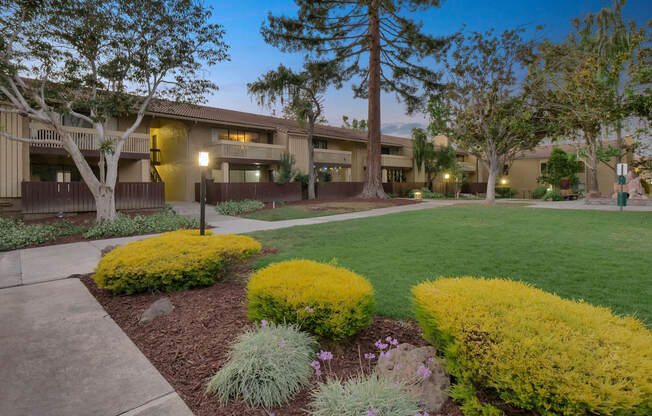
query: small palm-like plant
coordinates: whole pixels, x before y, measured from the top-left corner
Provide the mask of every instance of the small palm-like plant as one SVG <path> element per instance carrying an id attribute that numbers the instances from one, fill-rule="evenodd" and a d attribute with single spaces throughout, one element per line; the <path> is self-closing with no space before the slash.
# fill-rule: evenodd
<path id="1" fill-rule="evenodd" d="M 216 395 L 222 403 L 235 398 L 241 398 L 252 406 L 268 408 L 284 404 L 310 382 L 313 372 L 311 365 L 318 343 L 309 335 L 300 331 L 297 326 L 268 324 L 263 321 L 263 326 L 248 331 L 241 335 L 231 348 L 228 362 L 213 376 L 208 385 L 208 392 Z"/>

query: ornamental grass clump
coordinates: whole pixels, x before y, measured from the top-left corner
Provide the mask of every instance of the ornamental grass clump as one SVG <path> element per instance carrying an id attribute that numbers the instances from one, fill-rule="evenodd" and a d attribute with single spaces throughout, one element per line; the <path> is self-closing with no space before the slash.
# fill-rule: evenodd
<path id="1" fill-rule="evenodd" d="M 361 329 L 369 326 L 374 302 L 374 291 L 368 280 L 349 270 L 308 260 L 292 260 L 273 264 L 259 271 L 250 277 L 247 289 L 248 301 L 248 318 L 258 321 L 263 319 L 274 322 L 298 323 L 304 329 L 318 336 L 337 340 L 351 336 Z"/>
<path id="2" fill-rule="evenodd" d="M 312 416 L 363 416 L 367 415 L 380 416 L 390 415 L 395 416 L 415 416 L 420 412 L 418 398 L 404 388 L 402 384 L 393 382 L 386 378 L 382 378 L 373 373 L 367 379 L 362 375 L 357 375 L 343 382 L 333 378 L 325 383 L 320 383 L 319 388 L 312 393 L 312 399 L 308 414 Z"/>
<path id="3" fill-rule="evenodd" d="M 207 391 L 217 396 L 221 402 L 225 403 L 232 399 L 239 398 L 253 406 L 267 408 L 279 406 L 287 402 L 311 382 L 313 371 L 311 363 L 318 345 L 314 338 L 292 325 L 278 325 L 271 323 L 243 333 L 230 349 L 228 361 L 210 380 Z"/>
<path id="4" fill-rule="evenodd" d="M 234 235 L 214 235 L 208 230 L 205 236 L 201 236 L 198 230 L 177 230 L 141 240 L 128 243 L 111 251 L 100 260 L 93 276 L 99 288 L 111 290 L 115 294 L 131 294 L 141 292 L 165 292 L 183 290 L 198 286 L 207 286 L 212 284 L 219 278 L 230 263 L 243 261 L 252 255 L 260 252 L 261 244 L 250 237 Z"/>
<path id="5" fill-rule="evenodd" d="M 485 404 L 481 405 L 472 390 L 476 387 L 484 389 L 504 402 L 541 415 L 579 415 L 640 416 L 652 414 L 652 333 L 636 318 L 615 316 L 609 308 L 592 306 L 579 301 L 567 300 L 520 282 L 498 279 L 446 278 L 420 284 L 412 289 L 417 318 L 423 329 L 425 338 L 444 353 L 448 370 L 459 383 L 451 391 L 452 396 L 464 402 L 461 408 L 466 414 L 491 413 Z"/>

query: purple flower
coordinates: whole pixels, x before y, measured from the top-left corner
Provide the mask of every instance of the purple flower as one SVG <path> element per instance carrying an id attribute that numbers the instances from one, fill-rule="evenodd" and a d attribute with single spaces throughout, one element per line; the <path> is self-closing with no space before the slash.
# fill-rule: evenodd
<path id="1" fill-rule="evenodd" d="M 315 370 L 316 368 L 316 370 L 320 368 L 320 364 L 319 361 L 316 360 L 312 362 L 311 365 Z"/>
<path id="2" fill-rule="evenodd" d="M 389 345 L 385 344 L 380 340 L 379 340 L 374 344 L 379 350 L 383 350 L 387 348 L 388 346 Z"/>
<path id="3" fill-rule="evenodd" d="M 434 358 L 430 357 L 432 358 L 428 358 L 428 362 L 431 363 L 435 362 L 434 361 Z"/>
<path id="4" fill-rule="evenodd" d="M 421 378 L 425 380 L 426 379 L 432 374 L 432 371 L 426 367 L 422 365 L 418 368 L 417 373 L 417 375 L 421 377 Z"/>
<path id="5" fill-rule="evenodd" d="M 323 361 L 329 361 L 333 359 L 333 354 L 330 352 L 321 350 L 319 354 L 318 353 L 317 358 Z"/>
<path id="6" fill-rule="evenodd" d="M 267 327 L 268 325 L 268 321 L 267 321 L 263 319 L 262 321 L 261 319 L 261 327 Z"/>
<path id="7" fill-rule="evenodd" d="M 378 416 L 378 412 L 379 412 L 375 407 L 371 406 L 367 413 L 367 416 Z"/>
<path id="8" fill-rule="evenodd" d="M 387 342 L 391 345 L 396 346 L 399 344 L 397 339 L 393 338 L 390 336 L 389 336 L 384 340 Z"/>
<path id="9" fill-rule="evenodd" d="M 364 356 L 365 359 L 370 360 L 374 359 L 376 356 L 375 354 L 371 353 L 365 353 Z"/>
<path id="10" fill-rule="evenodd" d="M 285 339 L 283 338 L 282 338 L 280 343 L 280 347 L 285 347 L 286 343 Z"/>
<path id="11" fill-rule="evenodd" d="M 306 311 L 310 313 L 314 312 L 314 309 L 309 306 L 306 306 L 305 308 L 305 312 Z"/>
<path id="12" fill-rule="evenodd" d="M 380 352 L 379 357 L 381 358 L 390 359 L 391 357 L 391 355 L 389 351 L 385 352 Z"/>
<path id="13" fill-rule="evenodd" d="M 426 411 L 422 412 L 424 413 L 417 413 L 413 416 L 430 416 L 428 412 Z"/>

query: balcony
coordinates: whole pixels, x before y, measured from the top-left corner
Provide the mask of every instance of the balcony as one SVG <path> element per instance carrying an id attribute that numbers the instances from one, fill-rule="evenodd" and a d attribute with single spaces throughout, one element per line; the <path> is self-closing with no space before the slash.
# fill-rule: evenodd
<path id="1" fill-rule="evenodd" d="M 38 140 L 60 140 L 59 134 L 49 126 L 39 123 L 30 123 L 30 138 L 36 142 L 29 145 L 40 148 L 46 148 L 61 149 L 63 145 L 46 142 L 39 143 Z M 95 129 L 72 127 L 63 128 L 70 134 L 80 150 L 85 151 L 99 151 L 99 143 Z M 132 133 L 123 146 L 122 152 L 127 153 L 132 153 L 143 154 L 145 158 L 149 157 L 150 149 L 150 139 L 149 134 L 137 133 Z M 124 132 L 118 131 L 106 131 L 105 134 L 106 139 L 111 139 L 118 140 Z"/>
<path id="2" fill-rule="evenodd" d="M 347 166 L 351 166 L 351 152 L 347 151 L 332 150 L 326 149 L 314 149 L 314 164 L 325 165 Z"/>
<path id="3" fill-rule="evenodd" d="M 476 168 L 474 164 L 469 162 L 457 162 L 458 167 L 464 172 L 475 172 L 475 168 Z"/>
<path id="4" fill-rule="evenodd" d="M 381 157 L 381 167 L 406 168 L 412 168 L 413 166 L 412 157 L 399 155 L 394 155 L 383 154 Z"/>
<path id="5" fill-rule="evenodd" d="M 222 159 L 240 159 L 243 161 L 279 161 L 283 153 L 287 150 L 285 146 L 250 142 L 243 142 L 227 140 L 220 140 L 212 147 L 214 157 Z"/>

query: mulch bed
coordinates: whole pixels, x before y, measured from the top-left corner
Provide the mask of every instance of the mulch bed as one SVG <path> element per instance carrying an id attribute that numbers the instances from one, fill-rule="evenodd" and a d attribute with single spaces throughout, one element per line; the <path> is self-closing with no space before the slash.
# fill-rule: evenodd
<path id="1" fill-rule="evenodd" d="M 342 199 L 314 200 L 305 200 L 288 202 L 284 202 L 282 206 L 294 206 L 296 205 L 301 206 L 310 205 L 316 207 L 320 205 L 327 207 L 332 204 L 356 202 L 363 203 L 370 203 L 383 204 L 389 206 L 399 206 L 417 204 L 423 202 L 422 200 L 416 200 L 405 198 L 393 198 L 385 199 L 375 198 L 371 199 L 357 198 L 340 198 Z M 272 209 L 273 203 L 269 202 L 265 203 L 265 207 L 257 211 L 269 210 Z M 282 205 L 276 204 L 277 208 Z M 324 208 L 325 211 L 331 208 Z"/>
<path id="2" fill-rule="evenodd" d="M 232 401 L 222 406 L 214 397 L 205 394 L 208 379 L 225 363 L 229 346 L 244 329 L 254 325 L 246 318 L 246 294 L 244 289 L 250 269 L 250 263 L 232 267 L 227 278 L 211 287 L 168 294 L 145 294 L 126 296 L 112 296 L 107 290 L 99 290 L 89 274 L 80 279 L 110 315 L 175 389 L 186 403 L 197 416 L 213 416 L 268 415 L 265 411 L 251 408 L 241 401 Z M 412 321 L 400 321 L 374 316 L 371 326 L 345 343 L 336 344 L 328 342 L 322 343 L 321 348 L 333 352 L 332 373 L 343 378 L 360 372 L 360 354 L 375 352 L 373 344 L 376 340 L 391 336 L 403 342 L 419 345 L 425 345 L 417 325 Z M 153 302 L 163 297 L 169 297 L 175 307 L 172 313 L 141 325 L 138 322 L 142 314 Z M 305 389 L 287 405 L 277 409 L 269 409 L 277 416 L 305 415 L 310 399 L 310 389 Z M 452 403 L 448 403 L 442 416 L 460 416 L 462 412 Z"/>

